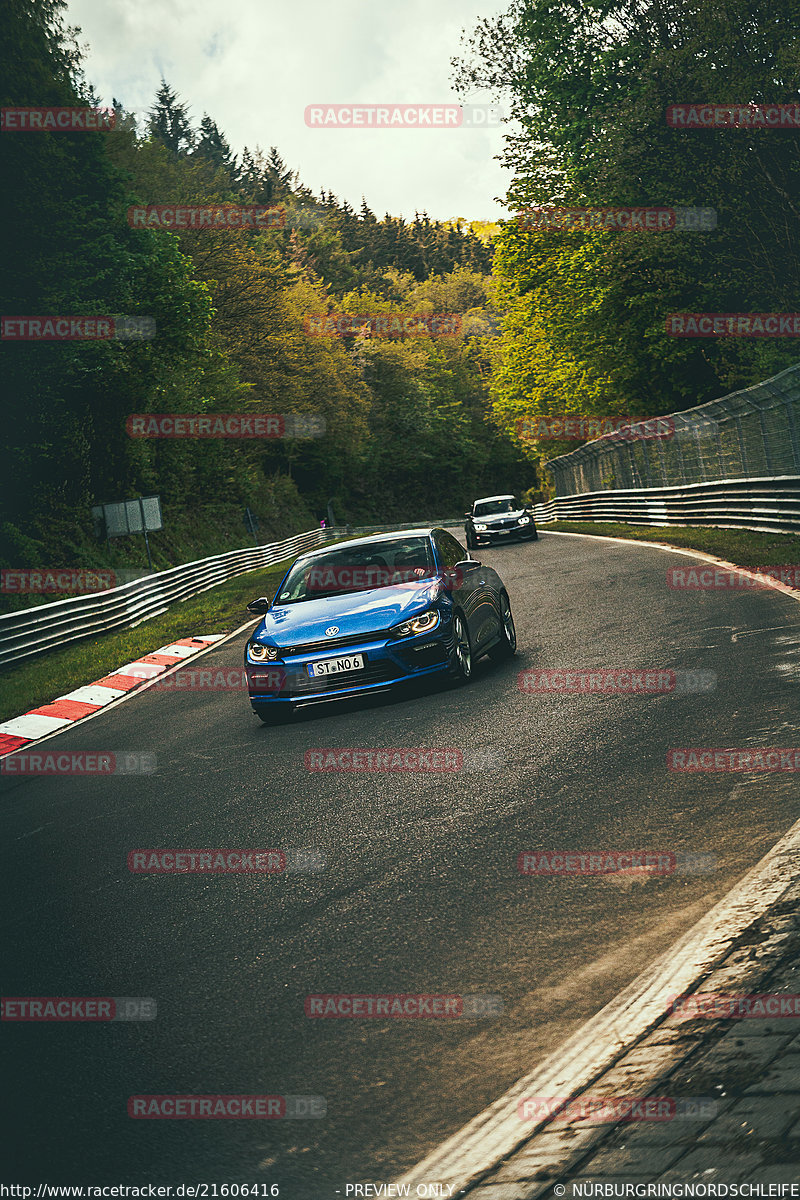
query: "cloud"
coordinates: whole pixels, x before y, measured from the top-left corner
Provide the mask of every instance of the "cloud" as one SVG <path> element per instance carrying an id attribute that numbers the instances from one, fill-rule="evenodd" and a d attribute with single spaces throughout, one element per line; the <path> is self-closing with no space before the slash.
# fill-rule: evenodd
<path id="1" fill-rule="evenodd" d="M 86 74 L 106 103 L 115 95 L 129 109 L 141 114 L 150 107 L 162 75 L 188 104 L 195 125 L 206 111 L 217 122 L 238 154 L 245 145 L 277 146 L 285 161 L 315 193 L 324 187 L 359 208 L 362 194 L 379 217 L 386 211 L 412 218 L 415 210 L 426 210 L 434 218 L 496 219 L 503 212 L 492 197 L 504 194 L 511 177 L 493 158 L 502 151 L 503 129 L 313 129 L 305 125 L 304 108 L 313 103 L 454 103 L 450 59 L 460 51 L 461 30 L 471 31 L 480 19 L 505 10 L 507 0 L 406 0 L 394 5 L 376 5 L 373 0 L 339 0 L 332 6 L 317 0 L 238 0 L 231 5 L 203 0 L 117 0 L 69 0 L 68 21 L 82 27 L 81 42 L 88 43 Z M 476 102 L 492 99 L 476 93 L 466 99 Z"/>

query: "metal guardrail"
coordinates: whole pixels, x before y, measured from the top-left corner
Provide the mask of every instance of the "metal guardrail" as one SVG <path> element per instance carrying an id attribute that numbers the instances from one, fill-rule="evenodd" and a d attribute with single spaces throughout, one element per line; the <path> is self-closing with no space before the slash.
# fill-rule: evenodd
<path id="1" fill-rule="evenodd" d="M 337 526 L 331 531 L 338 537 L 357 537 L 374 533 L 392 532 L 415 528 L 434 527 L 448 529 L 463 528 L 465 519 L 448 518 L 441 520 L 435 520 L 407 521 L 399 524 L 367 525 L 356 527 L 348 526 Z"/>
<path id="2" fill-rule="evenodd" d="M 414 527 L 414 521 L 399 524 L 315 529 L 276 543 L 229 552 L 138 578 L 116 588 L 36 606 L 0 616 L 0 668 L 80 639 L 120 628 L 131 628 L 166 611 L 172 603 L 187 599 L 243 573 L 277 563 L 319 546 L 332 539 Z M 438 524 L 454 529 L 459 523 L 448 520 Z M 438 522 L 416 522 L 431 525 Z"/>
<path id="3" fill-rule="evenodd" d="M 662 422 L 671 422 L 674 432 L 667 438 L 648 437 L 643 422 L 632 422 L 624 437 L 613 434 L 598 438 L 546 464 L 554 479 L 557 498 L 606 490 L 645 489 L 704 483 L 710 481 L 773 478 L 800 474 L 800 363 L 760 383 L 705 404 L 658 418 Z"/>
<path id="4" fill-rule="evenodd" d="M 540 525 L 560 520 L 617 522 L 656 526 L 712 526 L 722 528 L 743 528 L 772 533 L 800 532 L 800 474 L 774 477 L 728 479 L 660 488 L 645 488 L 587 492 L 579 495 L 561 496 L 547 503 L 534 506 L 535 518 Z"/>
<path id="5" fill-rule="evenodd" d="M 79 639 L 120 628 L 131 628 L 166 611 L 171 604 L 198 594 L 240 574 L 285 560 L 324 543 L 337 533 L 331 530 L 315 529 L 278 542 L 225 553 L 145 576 L 108 591 L 83 595 L 29 608 L 0 616 L 0 666 L 11 664 Z"/>

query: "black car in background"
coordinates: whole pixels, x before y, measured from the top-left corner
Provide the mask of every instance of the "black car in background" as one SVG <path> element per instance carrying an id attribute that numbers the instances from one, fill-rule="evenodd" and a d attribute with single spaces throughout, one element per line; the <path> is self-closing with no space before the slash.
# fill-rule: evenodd
<path id="1" fill-rule="evenodd" d="M 466 520 L 465 529 L 467 547 L 471 550 L 483 545 L 514 540 L 536 540 L 538 537 L 532 509 L 523 505 L 512 495 L 500 495 L 475 500 L 470 510 L 465 515 Z"/>

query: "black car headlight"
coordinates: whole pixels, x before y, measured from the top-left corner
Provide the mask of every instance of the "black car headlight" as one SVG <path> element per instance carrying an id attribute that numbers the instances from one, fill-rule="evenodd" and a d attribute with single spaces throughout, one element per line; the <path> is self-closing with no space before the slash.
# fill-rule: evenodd
<path id="1" fill-rule="evenodd" d="M 517 524 L 520 525 L 525 525 L 530 523 L 530 516 L 524 515 L 518 519 Z"/>
<path id="2" fill-rule="evenodd" d="M 276 647 L 269 646 L 256 642 L 250 642 L 247 647 L 247 655 L 248 661 L 256 663 L 267 661 L 274 661 L 278 659 L 279 655 L 279 651 Z"/>
<path id="3" fill-rule="evenodd" d="M 419 616 L 402 623 L 392 628 L 390 633 L 397 637 L 403 637 L 427 633 L 436 628 L 439 623 L 439 613 L 435 610 L 429 610 Z"/>
<path id="4" fill-rule="evenodd" d="M 487 530 L 487 525 L 484 523 L 474 523 L 474 527 L 476 531 L 480 531 L 482 532 Z"/>

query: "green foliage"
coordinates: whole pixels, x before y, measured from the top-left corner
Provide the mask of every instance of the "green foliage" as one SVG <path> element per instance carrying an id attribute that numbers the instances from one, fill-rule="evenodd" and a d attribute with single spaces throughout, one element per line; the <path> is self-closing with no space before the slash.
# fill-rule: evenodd
<path id="1" fill-rule="evenodd" d="M 481 84 L 506 92 L 523 132 L 508 139 L 506 159 L 516 174 L 507 199 L 512 212 L 530 205 L 703 207 L 716 209 L 719 227 L 713 232 L 623 233 L 565 230 L 527 232 L 517 223 L 505 223 L 499 236 L 496 270 L 505 317 L 502 361 L 492 394 L 496 418 L 510 433 L 519 415 L 563 411 L 647 414 L 685 409 L 773 374 L 797 359 L 797 349 L 790 339 L 674 339 L 665 332 L 666 317 L 673 312 L 796 312 L 800 286 L 800 146 L 795 130 L 724 129 L 684 130 L 667 126 L 666 107 L 677 102 L 750 104 L 799 103 L 800 38 L 795 0 L 687 0 L 513 0 L 506 14 L 480 23 L 458 72 L 462 88 Z M 569 444 L 531 447 L 531 453 L 563 453 Z"/>
<path id="2" fill-rule="evenodd" d="M 185 556 L 192 542 L 184 518 L 231 533 L 247 503 L 277 537 L 291 510 L 323 515 L 331 497 L 341 518 L 390 521 L 458 511 L 475 492 L 532 484 L 533 469 L 488 419 L 494 309 L 491 287 L 492 230 L 415 216 L 414 222 L 374 215 L 365 201 L 358 213 L 331 193 L 311 194 L 277 150 L 244 149 L 239 160 L 211 114 L 193 126 L 189 106 L 163 79 L 143 130 L 115 98 L 116 128 L 110 133 L 10 135 L 0 139 L 7 207 L 17 215 L 2 261 L 2 312 L 19 315 L 141 315 L 155 319 L 156 335 L 151 341 L 4 342 L 2 349 L 8 435 L 0 463 L 5 531 L 0 562 L 95 560 L 90 505 L 153 492 L 161 495 L 169 522 L 182 530 L 181 539 L 156 538 L 166 559 Z M 82 75 L 74 32 L 63 27 L 64 0 L 8 0 L 2 29 L 3 105 L 95 103 Z M 131 413 L 314 413 L 326 419 L 325 437 L 268 441 L 130 439 L 125 427 Z M 385 341 L 307 336 L 304 318 L 336 310 L 467 313 L 463 338 Z M 263 231 L 130 228 L 126 211 L 134 204 L 280 204 L 287 214 L 287 228 Z"/>

